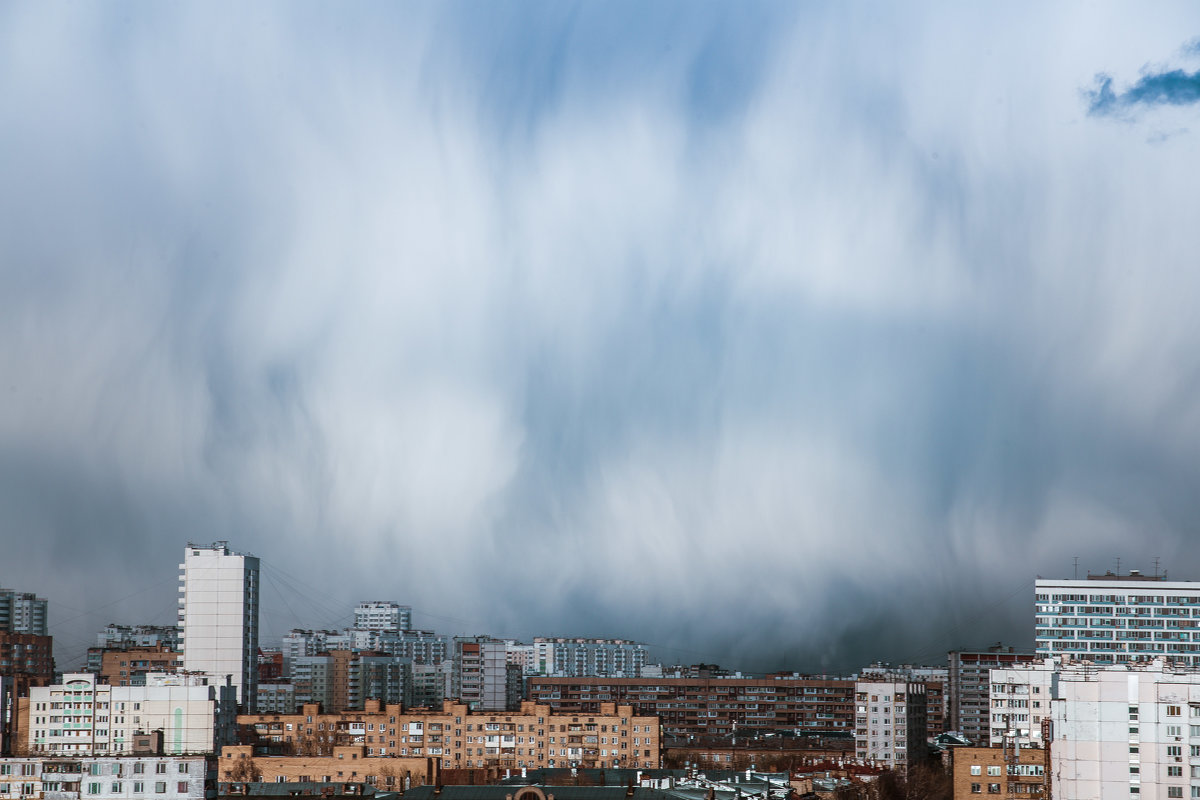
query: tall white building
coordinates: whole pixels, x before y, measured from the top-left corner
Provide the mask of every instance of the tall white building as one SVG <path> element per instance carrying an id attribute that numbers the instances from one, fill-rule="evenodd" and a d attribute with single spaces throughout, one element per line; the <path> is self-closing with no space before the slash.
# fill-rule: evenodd
<path id="1" fill-rule="evenodd" d="M 862 675 L 855 685 L 855 740 L 857 757 L 861 760 L 871 760 L 903 772 L 909 765 L 921 761 L 926 755 L 927 726 L 926 721 L 926 686 L 922 683 L 910 682 L 907 676 L 900 674 Z"/>
<path id="2" fill-rule="evenodd" d="M 999 747 L 1006 745 L 1041 746 L 1044 741 L 1043 730 L 1050 719 L 1051 701 L 1058 674 L 1058 661 L 1048 658 L 1040 662 L 1007 668 L 994 668 L 990 670 L 990 746 Z"/>
<path id="3" fill-rule="evenodd" d="M 259 617 L 259 558 L 233 552 L 224 541 L 209 545 L 188 544 L 181 569 L 179 622 L 184 669 L 189 672 L 203 672 L 222 682 L 227 675 L 237 691 L 238 702 L 252 714 L 257 700 L 257 660 Z"/>
<path id="4" fill-rule="evenodd" d="M 1132 571 L 1129 575 L 1090 576 L 1084 580 L 1059 580 L 1037 579 L 1036 584 L 1036 649 L 1040 656 L 1066 655 L 1098 664 L 1116 664 L 1162 657 L 1172 662 L 1200 666 L 1200 582 L 1173 582 Z"/>
<path id="5" fill-rule="evenodd" d="M 1134 798 L 1141 800 L 1200 797 L 1200 671 L 1184 667 L 1176 668 L 1160 660 L 1102 667 L 1087 663 L 1062 663 L 1051 703 L 1053 735 L 1050 751 L 1054 798 Z"/>

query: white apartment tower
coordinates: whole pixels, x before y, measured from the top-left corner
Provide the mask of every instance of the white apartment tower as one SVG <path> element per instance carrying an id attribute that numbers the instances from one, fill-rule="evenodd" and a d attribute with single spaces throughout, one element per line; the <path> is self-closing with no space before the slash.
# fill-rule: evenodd
<path id="1" fill-rule="evenodd" d="M 1149 576 L 1132 571 L 1127 575 L 1088 576 L 1086 580 L 1036 580 L 1036 649 L 1039 657 L 1066 656 L 1099 664 L 1118 664 L 1162 658 L 1174 663 L 1200 667 L 1200 583 L 1167 581 L 1165 576 Z"/>
<path id="2" fill-rule="evenodd" d="M 179 624 L 184 669 L 189 672 L 203 672 L 222 682 L 228 676 L 236 690 L 238 703 L 250 713 L 254 712 L 257 699 L 257 665 L 259 610 L 259 558 L 233 552 L 223 540 L 210 545 L 187 544 L 180 576 Z"/>

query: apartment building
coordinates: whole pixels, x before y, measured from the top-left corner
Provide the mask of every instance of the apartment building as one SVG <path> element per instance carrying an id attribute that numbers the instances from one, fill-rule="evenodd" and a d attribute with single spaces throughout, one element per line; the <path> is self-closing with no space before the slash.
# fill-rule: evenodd
<path id="1" fill-rule="evenodd" d="M 1039 746 L 1048 741 L 1047 737 L 1051 700 L 1057 678 L 1058 660 L 1045 659 L 1017 667 L 990 670 L 990 745 L 997 748 L 1006 745 Z"/>
<path id="2" fill-rule="evenodd" d="M 365 747 L 358 745 L 333 747 L 328 755 L 305 754 L 285 756 L 255 754 L 252 745 L 236 745 L 223 747 L 217 764 L 219 782 L 250 781 L 272 783 L 363 783 L 375 786 L 379 790 L 401 791 L 412 786 L 437 784 L 439 773 L 436 757 L 368 756 Z"/>
<path id="3" fill-rule="evenodd" d="M 368 758 L 384 756 L 434 757 L 442 768 L 626 767 L 655 768 L 660 767 L 660 726 L 657 717 L 639 715 L 632 707 L 605 703 L 593 713 L 556 714 L 547 705 L 525 702 L 515 711 L 476 712 L 463 703 L 446 702 L 441 710 L 406 710 L 401 706 L 380 704 L 371 700 L 363 711 L 324 714 L 314 705 L 307 705 L 296 715 L 240 715 L 241 740 L 295 754 L 329 755 L 335 747 L 364 746 Z"/>
<path id="4" fill-rule="evenodd" d="M 298 706 L 296 702 L 295 687 L 289 683 L 260 683 L 258 685 L 258 693 L 257 708 L 259 713 L 266 714 L 294 714 Z"/>
<path id="5" fill-rule="evenodd" d="M 975 651 L 953 651 L 948 654 L 948 678 L 946 686 L 946 724 L 951 730 L 959 733 L 974 744 L 986 744 L 989 740 L 991 729 L 990 700 L 990 670 L 998 668 L 1008 668 L 1036 661 L 1038 656 L 1032 652 L 1020 651 L 998 644 L 985 650 Z"/>
<path id="6" fill-rule="evenodd" d="M 1062 798 L 1138 798 L 1142 800 L 1200 797 L 1200 670 L 1160 660 L 1101 666 L 1085 662 L 1061 662 L 1051 705 L 1052 742 L 1050 746 L 1053 795 Z"/>
<path id="7" fill-rule="evenodd" d="M 92 650 L 89 650 L 89 666 L 95 665 L 98 682 L 118 686 L 145 685 L 146 675 L 153 672 L 175 672 L 182 667 L 182 654 L 165 645 L 155 646 L 133 646 L 122 649 L 101 649 L 96 660 L 92 659 Z"/>
<path id="8" fill-rule="evenodd" d="M 525 674 L 562 677 L 611 677 L 634 678 L 641 677 L 641 672 L 647 661 L 645 645 L 637 642 L 615 639 L 535 637 L 531 645 L 510 643 L 510 661 L 521 666 Z"/>
<path id="9" fill-rule="evenodd" d="M 34 798 L 52 798 L 56 800 L 139 800 L 149 797 L 165 800 L 204 800 L 207 759 L 201 756 L 175 757 L 149 754 L 123 757 L 39 756 L 0 759 L 0 800 L 30 800 Z"/>
<path id="10" fill-rule="evenodd" d="M 52 655 L 53 640 L 50 636 L 25 633 L 0 632 L 0 675 L 12 677 L 18 694 L 25 695 L 30 687 L 47 685 L 53 680 L 54 666 Z"/>
<path id="11" fill-rule="evenodd" d="M 26 634 L 44 637 L 48 635 L 48 602 L 32 593 L 20 592 L 9 589 L 0 588 L 0 633 Z"/>
<path id="12" fill-rule="evenodd" d="M 79 757 L 133 753 L 135 735 L 162 730 L 164 752 L 173 755 L 213 753 L 219 730 L 229 731 L 234 719 L 234 694 L 231 686 L 217 687 L 208 684 L 209 676 L 155 673 L 148 674 L 144 686 L 112 686 L 98 683 L 91 673 L 69 673 L 60 684 L 30 689 L 28 704 L 27 744 L 30 752 Z"/>
<path id="13" fill-rule="evenodd" d="M 450 698 L 461 701 L 473 709 L 495 711 L 513 708 L 520 700 L 520 668 L 509 664 L 507 653 L 507 645 L 504 641 L 485 636 L 455 637 L 451 691 Z"/>
<path id="14" fill-rule="evenodd" d="M 369 699 L 379 700 L 385 703 L 400 704 L 409 702 L 411 686 L 411 662 L 407 659 L 381 653 L 334 650 L 319 655 L 299 657 L 293 662 L 291 682 L 294 688 L 294 699 L 297 704 L 318 703 L 329 713 L 363 708 L 364 702 Z"/>
<path id="15" fill-rule="evenodd" d="M 237 694 L 238 702 L 251 711 L 256 700 L 259 611 L 259 559 L 251 555 L 236 553 L 230 549 L 227 542 L 220 541 L 210 545 L 188 544 L 180 570 L 179 620 L 184 669 L 189 672 L 207 674 L 220 681 L 228 676 Z"/>
<path id="16" fill-rule="evenodd" d="M 356 606 L 354 613 L 354 628 L 363 630 L 386 631 L 398 632 L 411 629 L 412 609 L 408 606 L 403 606 L 391 601 L 366 601 Z"/>
<path id="17" fill-rule="evenodd" d="M 335 631 L 294 629 L 283 638 L 281 649 L 283 653 L 285 676 L 292 676 L 293 664 L 298 658 L 317 655 L 335 650 L 357 650 L 381 653 L 409 660 L 414 664 L 438 664 L 450 660 L 452 655 L 450 637 L 430 631 L 418 630 L 398 630 L 346 629 L 340 632 Z"/>
<path id="18" fill-rule="evenodd" d="M 1168 581 L 1165 576 L 1146 576 L 1135 570 L 1126 575 L 1090 575 L 1084 580 L 1059 580 L 1037 579 L 1036 584 L 1036 651 L 1041 657 L 1065 655 L 1099 664 L 1116 664 L 1162 657 L 1176 663 L 1200 667 L 1200 583 Z"/>
<path id="19" fill-rule="evenodd" d="M 855 753 L 860 761 L 871 761 L 904 773 L 910 764 L 916 763 L 925 758 L 927 737 L 926 718 L 926 686 L 922 683 L 912 682 L 902 675 L 876 675 L 861 679 L 855 683 Z"/>
<path id="20" fill-rule="evenodd" d="M 1050 774 L 1049 750 L 1029 747 L 1010 747 L 1006 748 L 996 747 L 956 747 L 948 750 L 954 800 L 966 800 L 979 796 L 1009 800 L 1033 800 L 1049 796 Z"/>
<path id="21" fill-rule="evenodd" d="M 141 625 L 128 625 L 108 624 L 97 636 L 97 649 L 156 648 L 163 647 L 173 650 L 179 650 L 179 629 L 175 626 Z"/>
<path id="22" fill-rule="evenodd" d="M 638 714 L 655 715 L 662 720 L 664 734 L 675 737 L 721 735 L 740 733 L 788 732 L 797 734 L 854 736 L 855 726 L 855 681 L 850 679 L 791 676 L 764 678 L 576 678 L 534 677 L 528 679 L 530 699 L 546 705 L 559 714 L 593 713 L 606 703 L 629 704 Z"/>

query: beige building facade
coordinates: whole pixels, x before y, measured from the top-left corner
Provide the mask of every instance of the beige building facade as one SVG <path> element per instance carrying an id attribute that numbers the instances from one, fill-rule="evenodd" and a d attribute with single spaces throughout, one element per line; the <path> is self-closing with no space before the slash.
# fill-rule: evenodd
<path id="1" fill-rule="evenodd" d="M 317 705 L 307 705 L 296 715 L 239 715 L 238 722 L 244 741 L 256 740 L 259 745 L 278 745 L 279 751 L 301 755 L 331 755 L 337 747 L 364 746 L 366 757 L 415 757 L 435 759 L 441 768 L 538 768 L 573 767 L 596 768 L 660 768 L 660 724 L 656 717 L 634 715 L 632 707 L 603 704 L 596 714 L 553 714 L 548 706 L 525 702 L 517 712 L 471 712 L 465 704 L 445 702 L 442 711 L 406 710 L 401 706 L 368 701 L 364 710 L 322 715 Z"/>
<path id="2" fill-rule="evenodd" d="M 251 745 L 225 746 L 221 751 L 218 768 L 219 782 L 254 782 L 286 783 L 333 782 L 368 783 L 382 789 L 402 790 L 412 786 L 438 783 L 438 768 L 435 758 L 388 756 L 368 757 L 364 746 L 337 746 L 327 755 L 255 756 Z"/>

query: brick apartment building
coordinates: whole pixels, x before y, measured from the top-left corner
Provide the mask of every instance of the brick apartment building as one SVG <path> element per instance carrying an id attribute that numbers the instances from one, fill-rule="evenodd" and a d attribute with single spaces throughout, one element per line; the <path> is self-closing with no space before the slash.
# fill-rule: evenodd
<path id="1" fill-rule="evenodd" d="M 1008 798 L 1012 800 L 1033 800 L 1048 796 L 1050 773 L 1047 750 L 1036 748 L 957 747 L 949 750 L 954 800 L 967 800 L 974 797 Z"/>
<path id="2" fill-rule="evenodd" d="M 368 783 L 382 790 L 401 790 L 410 786 L 438 783 L 439 777 L 436 758 L 388 756 L 368 757 L 363 745 L 336 747 L 327 755 L 256 756 L 251 745 L 222 747 L 218 765 L 218 778 L 221 783 L 243 782 L 290 783 Z"/>
<path id="3" fill-rule="evenodd" d="M 115 686 L 126 686 L 145 685 L 147 672 L 175 672 L 182 664 L 182 654 L 166 645 L 119 648 L 102 648 L 95 658 L 89 649 L 89 663 L 98 663 L 97 677 L 99 682 Z"/>
<path id="4" fill-rule="evenodd" d="M 323 715 L 317 705 L 307 704 L 298 715 L 258 714 L 238 716 L 239 739 L 255 747 L 258 754 L 268 750 L 282 755 L 321 756 L 332 754 L 336 747 L 363 746 L 367 758 L 392 756 L 434 758 L 442 769 L 570 767 L 597 768 L 627 767 L 648 769 L 661 767 L 659 719 L 638 714 L 632 706 L 603 703 L 593 712 L 560 715 L 544 704 L 524 702 L 518 711 L 472 712 L 466 704 L 446 702 L 441 710 L 404 710 L 403 706 L 367 701 L 364 710 Z"/>
<path id="5" fill-rule="evenodd" d="M 759 679 L 733 678 L 597 678 L 535 677 L 529 679 L 529 698 L 547 706 L 556 714 L 597 713 L 602 704 L 629 704 L 638 714 L 660 718 L 664 734 L 677 737 L 739 734 L 744 736 L 783 731 L 805 734 L 854 736 L 855 724 L 855 681 L 851 680 L 792 676 Z"/>

